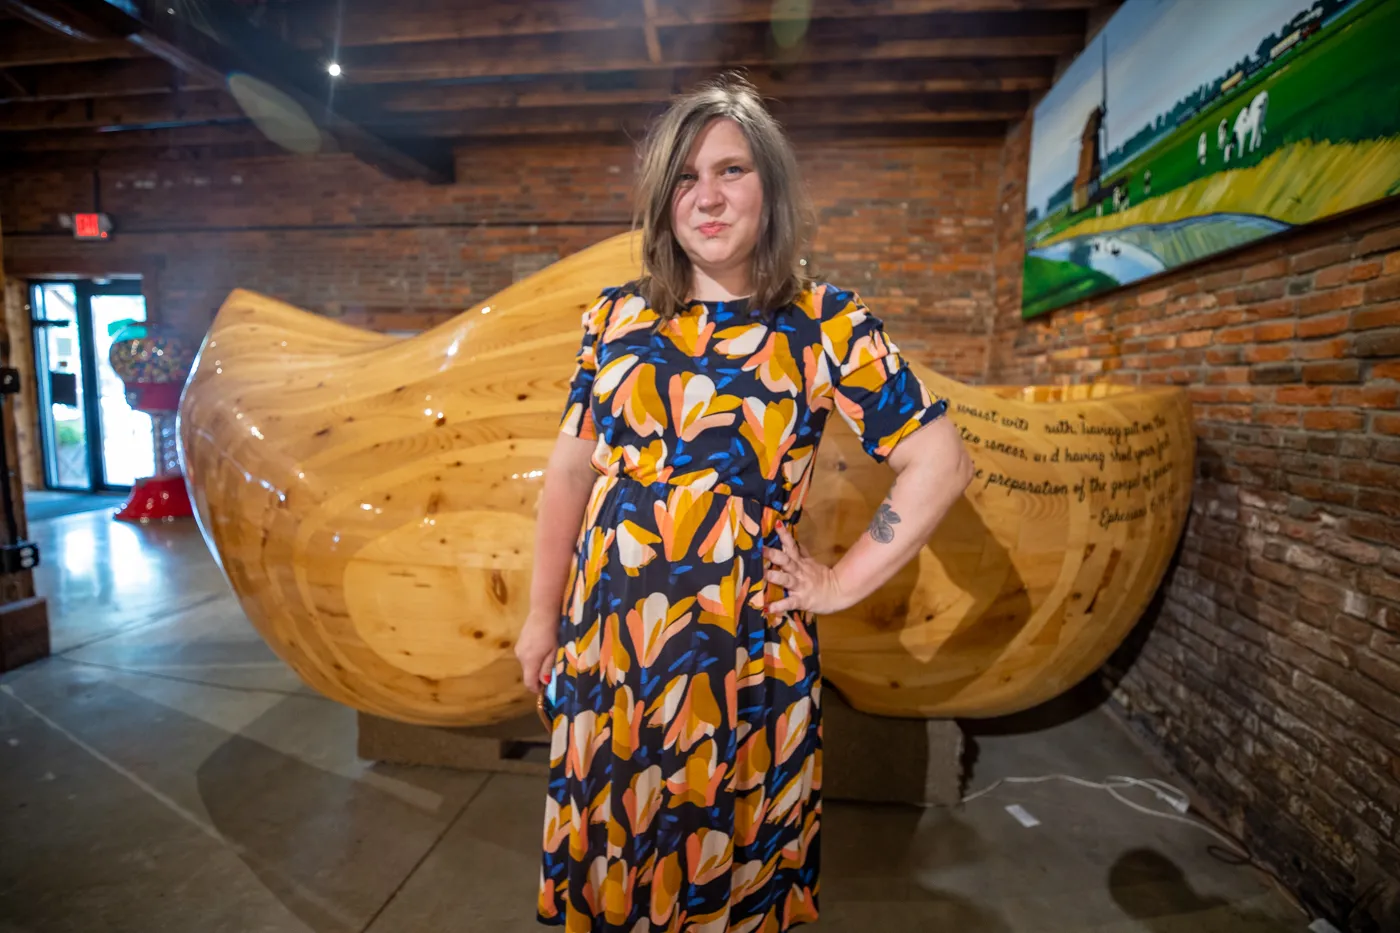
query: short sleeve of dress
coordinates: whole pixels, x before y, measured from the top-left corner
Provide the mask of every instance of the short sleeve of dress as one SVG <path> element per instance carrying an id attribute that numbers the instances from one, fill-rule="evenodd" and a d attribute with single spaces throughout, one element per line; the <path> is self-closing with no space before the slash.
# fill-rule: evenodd
<path id="1" fill-rule="evenodd" d="M 878 462 L 884 462 L 904 438 L 947 413 L 947 400 L 934 398 L 903 357 L 893 340 L 885 333 L 882 321 L 864 305 L 858 296 L 850 292 L 827 293 L 826 300 L 836 310 L 824 315 L 821 323 L 823 344 L 832 370 L 832 384 L 835 407 L 860 439 L 865 452 Z"/>
<path id="2" fill-rule="evenodd" d="M 560 422 L 560 432 L 589 440 L 597 440 L 597 433 L 591 410 L 592 387 L 597 370 L 596 351 L 610 310 L 616 295 L 615 290 L 609 288 L 582 315 L 581 323 L 583 332 L 581 342 L 575 356 L 575 369 L 570 381 L 565 409 Z"/>

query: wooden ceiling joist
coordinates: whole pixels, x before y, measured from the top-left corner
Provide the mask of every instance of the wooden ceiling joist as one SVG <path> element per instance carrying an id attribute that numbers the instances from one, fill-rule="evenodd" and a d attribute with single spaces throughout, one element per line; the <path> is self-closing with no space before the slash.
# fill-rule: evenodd
<path id="1" fill-rule="evenodd" d="M 861 20 L 952 13 L 1000 13 L 1053 12 L 1080 13 L 1099 4 L 1100 0 L 708 0 L 531 0 L 527 3 L 498 0 L 468 4 L 428 0 L 397 0 L 388 14 L 382 0 L 343 0 L 331 3 L 309 4 L 290 14 L 290 28 L 297 42 L 314 44 L 335 35 L 342 47 L 628 29 L 641 31 L 649 24 L 659 29 L 703 25 L 763 24 L 811 19 Z M 655 9 L 649 14 L 643 3 Z"/>
<path id="2" fill-rule="evenodd" d="M 1052 59 L 1083 47 L 1082 31 L 1060 25 L 1057 20 L 1032 21 L 1019 30 L 1007 21 L 1004 32 L 967 22 L 960 30 L 938 23 L 914 22 L 861 30 L 814 23 L 803 40 L 786 49 L 775 49 L 765 28 L 740 25 L 717 30 L 674 30 L 661 34 L 663 66 L 650 62 L 642 32 L 592 32 L 562 35 L 530 35 L 496 39 L 471 39 L 408 45 L 387 45 L 346 48 L 340 56 L 349 85 L 417 81 L 440 81 L 479 77 L 502 77 L 543 70 L 558 74 L 674 68 L 762 67 L 777 63 L 785 65 L 913 59 L 981 59 L 1042 57 Z"/>
<path id="3" fill-rule="evenodd" d="M 975 60 L 854 62 L 791 66 L 781 70 L 756 68 L 747 73 L 762 95 L 771 99 L 839 99 L 850 96 L 989 91 L 1038 91 L 1051 86 L 1051 61 L 1001 60 Z M 713 73 L 713 69 L 683 68 L 552 77 L 521 81 L 425 85 L 411 83 L 352 89 L 352 93 L 370 94 L 383 110 L 391 112 L 449 111 L 498 108 L 574 107 L 667 102 L 678 89 L 688 88 Z"/>
<path id="4" fill-rule="evenodd" d="M 4 121 L 0 128 L 8 132 L 35 132 L 68 129 L 96 128 L 111 132 L 131 128 L 152 128 L 246 121 L 247 117 L 231 96 L 220 91 L 208 90 L 175 95 L 167 94 L 83 100 L 51 101 L 15 104 L 3 109 Z"/>
<path id="5" fill-rule="evenodd" d="M 120 39 L 90 41 L 76 39 L 20 21 L 13 21 L 0 30 L 0 68 L 9 69 L 49 65 L 60 65 L 137 57 L 141 52 Z"/>
<path id="6" fill-rule="evenodd" d="M 160 59 L 143 57 L 129 60 L 80 63 L 59 67 L 36 67 L 6 70 L 15 82 L 0 88 L 0 104 L 133 96 L 167 93 L 179 90 L 204 90 L 220 88 L 224 82 L 205 82 L 182 72 Z M 0 124 L 4 113 L 0 112 Z"/>

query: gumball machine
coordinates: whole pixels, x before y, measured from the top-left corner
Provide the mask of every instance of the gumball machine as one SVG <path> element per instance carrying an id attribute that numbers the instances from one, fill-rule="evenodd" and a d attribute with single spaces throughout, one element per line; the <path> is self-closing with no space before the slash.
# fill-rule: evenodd
<path id="1" fill-rule="evenodd" d="M 139 322 L 124 322 L 114 338 L 109 355 L 111 366 L 126 387 L 127 400 L 133 409 L 148 413 L 153 421 L 155 475 L 136 482 L 128 499 L 114 517 L 119 520 L 144 523 L 192 517 L 193 512 L 179 464 L 177 444 L 176 417 L 181 393 L 194 359 L 194 348 L 178 336 L 153 332 Z"/>

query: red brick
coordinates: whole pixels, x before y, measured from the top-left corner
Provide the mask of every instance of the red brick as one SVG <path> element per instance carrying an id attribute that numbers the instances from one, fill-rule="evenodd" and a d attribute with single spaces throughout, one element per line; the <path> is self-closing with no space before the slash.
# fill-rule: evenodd
<path id="1" fill-rule="evenodd" d="M 1400 548 L 1400 522 L 1376 515 L 1364 515 L 1347 518 L 1346 527 L 1347 533 L 1358 538 Z"/>
<path id="2" fill-rule="evenodd" d="M 1245 306 L 1261 305 L 1267 302 L 1276 301 L 1283 298 L 1287 292 L 1287 286 L 1284 281 L 1276 279 L 1236 288 L 1232 296 L 1232 302 Z"/>
<path id="3" fill-rule="evenodd" d="M 1316 288 L 1332 288 L 1347 282 L 1354 268 L 1349 264 L 1339 264 L 1316 271 L 1313 280 Z"/>
<path id="4" fill-rule="evenodd" d="M 1306 272 L 1348 260 L 1353 256 L 1353 246 L 1349 243 L 1330 245 L 1308 251 L 1294 256 L 1289 267 L 1293 273 Z"/>
<path id="5" fill-rule="evenodd" d="M 1376 433 L 1391 435 L 1400 435 L 1400 415 L 1378 414 L 1372 416 L 1371 430 Z"/>
<path id="6" fill-rule="evenodd" d="M 1316 546 L 1329 553 L 1361 565 L 1375 565 L 1381 561 L 1381 550 L 1377 547 L 1334 532 L 1324 532 L 1317 535 L 1314 540 Z"/>
<path id="7" fill-rule="evenodd" d="M 1243 423 L 1249 423 L 1254 417 L 1250 408 L 1246 406 L 1212 405 L 1202 407 L 1197 416 L 1204 421 L 1225 421 Z"/>
<path id="8" fill-rule="evenodd" d="M 1277 278 L 1288 273 L 1289 261 L 1288 257 L 1280 257 L 1260 263 L 1245 269 L 1242 277 L 1244 282 L 1251 282 Z"/>
<path id="9" fill-rule="evenodd" d="M 1381 514 L 1392 517 L 1400 517 L 1400 493 L 1373 489 L 1360 490 L 1357 499 L 1358 507 L 1364 510 Z"/>
<path id="10" fill-rule="evenodd" d="M 1365 416 L 1357 412 L 1330 410 L 1305 412 L 1302 419 L 1303 427 L 1308 430 L 1327 431 L 1358 431 L 1363 429 L 1365 425 Z"/>
<path id="11" fill-rule="evenodd" d="M 1347 329 L 1352 312 L 1343 311 L 1324 316 L 1310 318 L 1299 322 L 1297 329 L 1298 337 L 1305 338 L 1327 336 L 1339 333 Z"/>
<path id="12" fill-rule="evenodd" d="M 1276 390 L 1275 401 L 1281 405 L 1292 405 L 1321 406 L 1331 404 L 1334 390 L 1329 386 L 1283 386 Z"/>
<path id="13" fill-rule="evenodd" d="M 1233 367 L 1222 366 L 1206 371 L 1206 382 L 1210 384 L 1247 384 L 1249 380 L 1249 368 L 1241 366 Z"/>
<path id="14" fill-rule="evenodd" d="M 1400 441 L 1377 441 L 1375 448 L 1375 458 L 1381 461 L 1391 463 L 1400 463 Z M 1396 571 L 1400 574 L 1400 569 Z"/>
<path id="15" fill-rule="evenodd" d="M 1355 485 L 1372 487 L 1380 489 L 1400 489 L 1400 467 L 1358 462 L 1345 462 L 1341 464 L 1339 477 L 1341 481 Z"/>
<path id="16" fill-rule="evenodd" d="M 1334 482 L 1295 476 L 1288 476 L 1286 486 L 1288 491 L 1294 495 L 1318 502 L 1329 503 L 1333 505 L 1350 506 L 1355 502 L 1356 493 L 1351 487 L 1339 486 Z"/>
<path id="17" fill-rule="evenodd" d="M 1386 275 L 1400 273 L 1400 250 L 1385 255 L 1384 260 L 1383 271 Z"/>
<path id="18" fill-rule="evenodd" d="M 1391 301 L 1387 304 L 1378 304 L 1360 309 L 1354 312 L 1352 316 L 1352 326 L 1360 330 L 1400 325 L 1400 301 Z M 1400 276 L 1394 276 L 1393 281 L 1400 284 Z"/>
<path id="19" fill-rule="evenodd" d="M 1259 341 L 1280 341 L 1292 338 L 1295 333 L 1295 324 L 1290 321 L 1256 325 L 1254 329 L 1253 338 Z"/>
<path id="20" fill-rule="evenodd" d="M 1276 362 L 1290 359 L 1294 354 L 1292 345 L 1276 343 L 1265 345 L 1249 345 L 1244 348 L 1243 357 L 1245 361 L 1253 363 Z"/>
<path id="21" fill-rule="evenodd" d="M 1400 327 L 1367 331 L 1358 335 L 1353 342 L 1353 352 L 1360 357 L 1400 357 Z"/>
<path id="22" fill-rule="evenodd" d="M 1212 342 L 1213 334 L 1211 330 L 1198 330 L 1182 334 L 1178 338 L 1178 346 L 1185 348 L 1194 348 L 1208 346 Z"/>
<path id="23" fill-rule="evenodd" d="M 1259 411 L 1255 417 L 1256 423 L 1279 427 L 1296 427 L 1299 423 L 1299 413 L 1296 409 L 1274 408 L 1264 408 Z"/>
<path id="24" fill-rule="evenodd" d="M 1199 279 L 1201 289 L 1208 292 L 1217 292 L 1241 281 L 1243 276 L 1243 269 L 1237 267 L 1219 271 L 1205 275 Z"/>
<path id="25" fill-rule="evenodd" d="M 1356 247 L 1356 255 L 1364 256 L 1380 252 L 1386 252 L 1400 248 L 1400 225 L 1377 230 L 1365 236 Z"/>
<path id="26" fill-rule="evenodd" d="M 1394 409 L 1400 406 L 1400 388 L 1385 386 L 1368 386 L 1360 388 L 1337 388 L 1335 395 L 1335 404 L 1342 406 L 1379 409 Z"/>
<path id="27" fill-rule="evenodd" d="M 1346 357 L 1351 349 L 1353 340 L 1350 336 L 1326 340 L 1301 341 L 1291 346 L 1291 355 L 1299 359 L 1310 360 L 1325 360 L 1340 359 Z"/>
<path id="28" fill-rule="evenodd" d="M 1149 307 L 1159 305 L 1167 299 L 1168 295 L 1168 289 L 1164 288 L 1159 288 L 1148 292 L 1143 293 L 1137 296 L 1136 302 L 1139 307 Z"/>
<path id="29" fill-rule="evenodd" d="M 1317 292 L 1298 299 L 1295 305 L 1298 314 L 1304 316 L 1318 314 L 1358 306 L 1363 302 L 1364 286 L 1354 285 L 1343 288 Z"/>
<path id="30" fill-rule="evenodd" d="M 1284 297 L 1276 300 L 1249 306 L 1247 310 L 1243 310 L 1239 312 L 1246 319 L 1262 320 L 1268 319 L 1290 318 L 1295 316 L 1295 304 L 1293 299 Z"/>
<path id="31" fill-rule="evenodd" d="M 1255 340 L 1255 327 L 1251 325 L 1225 328 L 1216 333 L 1216 342 L 1225 344 L 1246 343 Z"/>
<path id="32" fill-rule="evenodd" d="M 1241 358 L 1241 349 L 1237 347 L 1214 347 L 1206 352 L 1206 362 L 1214 365 L 1225 364 L 1237 364 Z"/>
<path id="33" fill-rule="evenodd" d="M 1343 360 L 1345 361 L 1311 363 L 1303 366 L 1303 374 L 1304 382 L 1309 384 L 1324 383 L 1350 383 L 1359 382 L 1361 378 L 1361 372 L 1360 363 L 1355 360 Z"/>
<path id="34" fill-rule="evenodd" d="M 1374 280 L 1366 285 L 1366 304 L 1379 303 L 1379 301 L 1393 301 L 1400 297 L 1400 275 L 1393 275 Z"/>
<path id="35" fill-rule="evenodd" d="M 1370 281 L 1383 273 L 1383 264 L 1378 261 L 1370 261 L 1357 264 L 1353 267 L 1348 281 L 1357 282 Z"/>
<path id="36" fill-rule="evenodd" d="M 1388 362 L 1378 363 L 1373 364 L 1370 371 L 1370 378 L 1379 380 L 1383 379 L 1394 380 L 1400 380 L 1400 360 Z"/>

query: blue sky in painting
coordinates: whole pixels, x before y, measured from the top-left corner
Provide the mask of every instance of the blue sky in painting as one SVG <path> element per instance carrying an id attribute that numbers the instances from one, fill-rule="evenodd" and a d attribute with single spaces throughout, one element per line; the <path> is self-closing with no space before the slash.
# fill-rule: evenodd
<path id="1" fill-rule="evenodd" d="M 1216 77 L 1229 65 L 1255 53 L 1260 41 L 1292 16 L 1311 6 L 1314 0 L 1127 0 L 1097 37 L 1074 62 L 1036 108 L 1032 134 L 1032 152 L 1026 204 L 1043 212 L 1050 195 L 1073 177 L 1077 167 L 1080 137 L 1087 115 L 1102 100 L 1102 42 L 1108 41 L 1108 145 L 1111 150 L 1201 84 Z"/>

